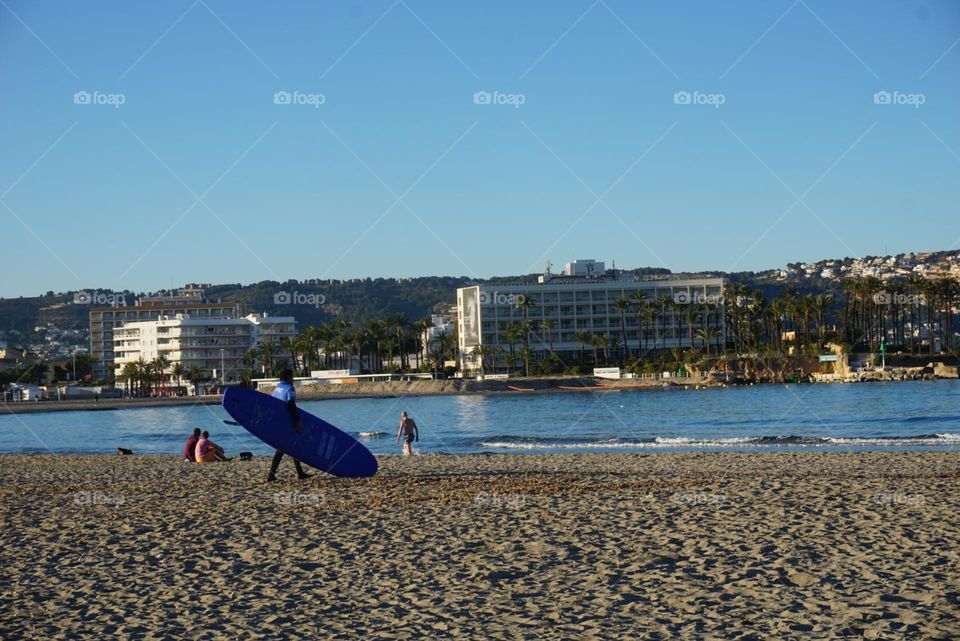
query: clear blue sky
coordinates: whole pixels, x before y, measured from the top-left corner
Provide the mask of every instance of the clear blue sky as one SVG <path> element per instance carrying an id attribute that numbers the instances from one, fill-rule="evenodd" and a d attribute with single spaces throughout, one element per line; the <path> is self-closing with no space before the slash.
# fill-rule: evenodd
<path id="1" fill-rule="evenodd" d="M 538 271 L 548 257 L 558 266 L 572 258 L 616 259 L 618 267 L 663 266 L 676 270 L 769 268 L 796 260 L 954 248 L 960 235 L 960 3 L 896 1 L 628 2 L 624 0 L 548 2 L 237 2 L 201 0 L 85 2 L 2 0 L 0 10 L 0 215 L 4 261 L 0 296 L 97 287 L 153 290 L 192 281 L 239 282 L 289 278 L 442 275 L 490 276 Z M 323 94 L 323 105 L 273 103 L 277 91 Z M 74 104 L 74 93 L 81 92 L 122 95 L 123 104 Z M 523 105 L 474 103 L 474 93 L 522 94 Z M 874 104 L 877 91 L 921 104 Z M 685 91 L 695 100 L 724 104 L 674 104 L 674 93 Z"/>

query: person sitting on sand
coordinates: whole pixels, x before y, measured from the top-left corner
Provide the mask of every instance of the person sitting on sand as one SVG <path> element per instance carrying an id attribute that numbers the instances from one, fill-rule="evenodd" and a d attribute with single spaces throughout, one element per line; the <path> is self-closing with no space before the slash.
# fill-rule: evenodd
<path id="1" fill-rule="evenodd" d="M 196 447 L 201 435 L 201 431 L 199 428 L 195 428 L 192 434 L 188 439 L 183 450 L 183 456 L 185 461 L 194 462 L 196 461 Z"/>
<path id="2" fill-rule="evenodd" d="M 209 439 L 209 431 L 203 431 L 201 437 L 197 443 L 195 453 L 195 461 L 198 463 L 225 461 L 231 460 L 225 454 L 223 448 L 218 445 Z"/>
<path id="3" fill-rule="evenodd" d="M 298 434 L 302 429 L 302 423 L 296 405 L 296 397 L 293 383 L 294 379 L 292 370 L 288 368 L 281 371 L 279 383 L 270 395 L 285 402 L 292 421 L 292 427 Z M 273 458 L 267 481 L 272 482 L 276 480 L 275 475 L 284 454 L 281 450 L 277 449 Z M 304 471 L 299 460 L 293 459 L 298 478 L 302 480 L 313 476 Z"/>
<path id="4" fill-rule="evenodd" d="M 413 453 L 412 448 L 412 443 L 419 440 L 419 435 L 418 428 L 414 420 L 408 416 L 404 410 L 401 415 L 401 420 L 397 435 L 397 444 L 399 444 L 402 435 L 404 440 L 403 447 L 403 451 L 404 455 L 410 455 Z"/>

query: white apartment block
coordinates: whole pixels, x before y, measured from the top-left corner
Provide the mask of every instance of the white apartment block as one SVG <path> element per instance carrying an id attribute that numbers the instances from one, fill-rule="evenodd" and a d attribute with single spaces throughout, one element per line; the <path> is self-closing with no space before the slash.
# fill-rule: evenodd
<path id="1" fill-rule="evenodd" d="M 631 280 L 615 271 L 597 274 L 591 269 L 589 277 L 542 275 L 539 283 L 482 285 L 457 289 L 458 356 L 463 370 L 474 371 L 480 370 L 480 359 L 472 353 L 477 346 L 494 346 L 510 352 L 504 333 L 509 324 L 529 320 L 533 327 L 529 342 L 535 360 L 547 358 L 552 343 L 553 352 L 567 363 L 579 358 L 581 346 L 577 341 L 577 332 L 582 329 L 593 335 L 604 335 L 622 345 L 621 313 L 612 305 L 617 299 L 624 298 L 632 303 L 625 313 L 626 340 L 629 356 L 681 347 L 703 347 L 696 333 L 707 323 L 714 345 L 722 345 L 725 340 L 723 304 L 724 280 L 720 278 L 641 280 Z M 638 290 L 656 311 L 656 319 L 644 322 L 636 312 Z M 529 302 L 524 313 L 518 302 L 525 299 Z M 548 319 L 553 322 L 549 333 L 543 324 Z M 582 271 L 571 263 L 569 271 L 576 273 Z"/>
<path id="2" fill-rule="evenodd" d="M 228 384 L 239 382 L 246 352 L 269 340 L 277 346 L 277 356 L 282 357 L 285 353 L 280 346 L 284 338 L 294 338 L 297 334 L 295 318 L 291 316 L 273 317 L 262 314 L 253 314 L 240 318 L 220 318 L 194 317 L 186 312 L 173 315 L 162 315 L 155 320 L 128 322 L 113 330 L 113 364 L 118 378 L 124 365 L 142 360 L 150 361 L 164 354 L 171 367 L 178 362 L 186 369 L 197 365 L 205 378 L 220 380 Z"/>

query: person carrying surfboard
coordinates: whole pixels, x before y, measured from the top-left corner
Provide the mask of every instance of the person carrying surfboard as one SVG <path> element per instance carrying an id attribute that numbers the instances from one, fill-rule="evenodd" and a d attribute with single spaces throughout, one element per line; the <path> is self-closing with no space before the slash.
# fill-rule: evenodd
<path id="1" fill-rule="evenodd" d="M 286 403 L 293 423 L 293 429 L 299 433 L 302 429 L 302 425 L 296 405 L 296 398 L 292 370 L 288 368 L 281 372 L 279 382 L 271 394 L 275 398 L 282 400 Z M 284 455 L 282 451 L 277 449 L 273 458 L 267 481 L 272 482 L 276 480 L 275 474 Z M 307 479 L 314 475 L 304 472 L 299 460 L 294 458 L 293 462 L 297 472 L 298 479 Z"/>
<path id="2" fill-rule="evenodd" d="M 401 420 L 397 435 L 397 444 L 399 444 L 402 435 L 404 440 L 403 449 L 404 455 L 412 455 L 412 444 L 415 440 L 419 442 L 419 435 L 418 428 L 414 420 L 408 416 L 404 410 L 401 415 Z"/>

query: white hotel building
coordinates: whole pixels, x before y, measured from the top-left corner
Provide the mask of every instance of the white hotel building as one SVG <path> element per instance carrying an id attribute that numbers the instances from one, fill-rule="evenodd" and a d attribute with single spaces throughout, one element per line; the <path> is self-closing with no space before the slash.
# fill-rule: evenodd
<path id="1" fill-rule="evenodd" d="M 582 329 L 594 335 L 607 335 L 617 344 L 622 341 L 621 314 L 612 304 L 623 297 L 634 304 L 636 291 L 643 291 L 645 301 L 656 303 L 657 317 L 655 323 L 642 323 L 635 312 L 635 304 L 625 314 L 626 337 L 629 353 L 636 354 L 640 350 L 658 351 L 690 346 L 701 347 L 702 343 L 696 336 L 705 316 L 692 310 L 708 307 L 713 311 L 707 316 L 710 329 L 716 336 L 714 344 L 723 344 L 725 337 L 723 306 L 724 279 L 720 278 L 677 279 L 668 277 L 636 281 L 631 275 L 612 270 L 604 270 L 604 263 L 591 260 L 579 260 L 568 264 L 562 275 L 543 274 L 537 283 L 485 284 L 457 289 L 458 358 L 463 371 L 480 371 L 480 359 L 472 353 L 477 346 L 501 347 L 506 354 L 510 351 L 503 334 L 508 324 L 521 322 L 524 317 L 516 302 L 523 298 L 530 300 L 525 319 L 534 324 L 529 343 L 535 360 L 546 358 L 552 342 L 553 352 L 565 362 L 573 362 L 579 358 L 581 346 L 576 339 L 577 332 Z M 542 324 L 547 319 L 552 319 L 553 327 L 549 336 Z"/>
<path id="2" fill-rule="evenodd" d="M 169 360 L 170 366 L 179 363 L 185 368 L 196 366 L 200 368 L 203 377 L 234 384 L 239 381 L 246 352 L 268 340 L 278 346 L 277 356 L 284 355 L 279 343 L 285 338 L 293 338 L 297 335 L 296 322 L 293 316 L 273 317 L 262 314 L 253 314 L 240 318 L 223 318 L 195 317 L 187 313 L 159 316 L 156 320 L 127 322 L 113 330 L 113 362 L 117 379 L 124 365 L 140 360 L 150 361 L 162 354 Z"/>

